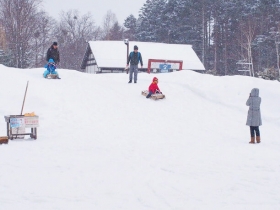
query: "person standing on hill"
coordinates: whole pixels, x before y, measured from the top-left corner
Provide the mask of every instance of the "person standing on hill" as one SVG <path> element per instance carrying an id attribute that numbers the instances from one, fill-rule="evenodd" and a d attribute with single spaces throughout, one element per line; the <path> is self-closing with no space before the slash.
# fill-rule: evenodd
<path id="1" fill-rule="evenodd" d="M 59 53 L 58 46 L 57 42 L 53 42 L 52 46 L 48 49 L 46 59 L 47 63 L 50 59 L 53 59 L 56 65 L 60 62 L 60 57 Z"/>
<path id="2" fill-rule="evenodd" d="M 249 106 L 248 116 L 247 117 L 247 121 L 246 125 L 250 126 L 251 140 L 249 143 L 254 144 L 255 142 L 255 133 L 256 135 L 256 139 L 257 143 L 260 143 L 260 135 L 259 126 L 263 125 L 262 124 L 262 122 L 260 110 L 261 99 L 259 96 L 259 89 L 257 88 L 253 88 L 251 91 L 249 98 L 246 103 L 247 106 Z"/>
<path id="3" fill-rule="evenodd" d="M 141 68 L 143 68 L 143 64 L 142 57 L 140 52 L 138 52 L 138 48 L 135 44 L 134 49 L 134 51 L 130 53 L 128 59 L 126 67 L 127 69 L 130 62 L 129 75 L 129 82 L 127 83 L 132 83 L 133 75 L 134 73 L 134 83 L 137 83 L 138 68 L 139 60 L 141 64 Z"/>

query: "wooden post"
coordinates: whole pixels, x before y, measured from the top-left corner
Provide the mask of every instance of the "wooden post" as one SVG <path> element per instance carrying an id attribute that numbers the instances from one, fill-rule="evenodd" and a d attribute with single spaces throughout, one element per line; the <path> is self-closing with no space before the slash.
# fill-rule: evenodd
<path id="1" fill-rule="evenodd" d="M 127 48 L 126 59 L 127 57 L 126 62 L 126 66 L 128 62 L 129 57 L 128 59 L 129 53 L 129 40 L 127 39 L 124 40 L 125 45 L 127 45 Z M 129 67 L 125 67 L 127 68 L 125 69 L 127 74 L 128 74 Z"/>
<path id="2" fill-rule="evenodd" d="M 128 63 L 129 50 L 129 41 L 127 44 L 127 61 Z"/>
<path id="3" fill-rule="evenodd" d="M 29 80 L 28 82 L 27 80 L 26 90 L 25 91 L 24 98 L 21 111 L 20 115 L 22 115 L 23 110 L 25 102 L 26 95 L 28 87 Z"/>
<path id="4" fill-rule="evenodd" d="M 28 85 L 29 81 L 27 81 L 26 89 L 25 92 L 23 102 L 21 111 L 20 115 L 22 115 L 23 110 L 25 102 L 26 94 L 27 93 Z M 17 128 L 17 133 L 15 139 L 17 139 L 18 132 L 19 128 Z M 11 134 L 11 136 L 12 136 L 12 135 Z"/>

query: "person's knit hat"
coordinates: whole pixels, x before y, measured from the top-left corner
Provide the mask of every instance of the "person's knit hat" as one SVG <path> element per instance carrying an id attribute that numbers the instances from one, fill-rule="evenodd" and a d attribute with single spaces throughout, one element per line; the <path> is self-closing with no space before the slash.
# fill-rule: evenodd
<path id="1" fill-rule="evenodd" d="M 153 82 L 156 81 L 158 81 L 158 79 L 159 78 L 155 77 L 153 78 Z"/>
<path id="2" fill-rule="evenodd" d="M 56 46 L 58 45 L 57 42 L 53 42 L 53 45 Z"/>
<path id="3" fill-rule="evenodd" d="M 134 47 L 134 50 L 138 50 L 138 46 L 136 44 Z"/>
<path id="4" fill-rule="evenodd" d="M 50 63 L 54 63 L 54 61 L 51 57 L 48 62 Z"/>

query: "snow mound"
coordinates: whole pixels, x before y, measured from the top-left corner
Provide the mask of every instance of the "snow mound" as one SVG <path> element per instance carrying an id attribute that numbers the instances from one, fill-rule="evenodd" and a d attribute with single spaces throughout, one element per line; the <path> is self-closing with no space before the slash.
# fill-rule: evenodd
<path id="1" fill-rule="evenodd" d="M 42 78 L 43 69 L 20 69 L 8 68 L 1 65 L 0 70 L 2 78 L 0 85 L 0 95 L 1 101 L 0 116 L 20 113 L 26 82 L 30 81 L 24 112 L 35 112 L 39 117 L 38 140 L 15 140 L 0 146 L 1 171 L 0 186 L 0 197 L 1 209 L 19 209 L 23 210 L 36 209 L 128 209 L 228 209 L 277 209 L 279 205 L 280 183 L 279 152 L 280 146 L 278 134 L 280 123 L 280 83 L 254 78 L 238 76 L 217 77 L 188 71 L 183 71 L 158 75 L 142 73 L 138 74 L 138 84 L 128 84 L 128 74 L 86 74 L 75 71 L 58 69 L 62 80 L 49 80 Z M 261 110 L 264 125 L 260 127 L 262 144 L 249 145 L 249 128 L 245 126 L 248 107 L 245 104 L 251 89 L 256 87 L 260 89 L 262 99 Z M 147 89 L 154 76 L 158 76 L 160 89 L 166 95 L 166 99 L 157 101 L 147 99 L 141 95 L 141 91 Z M 3 117 L 0 122 L 1 136 L 6 135 L 6 125 Z"/>

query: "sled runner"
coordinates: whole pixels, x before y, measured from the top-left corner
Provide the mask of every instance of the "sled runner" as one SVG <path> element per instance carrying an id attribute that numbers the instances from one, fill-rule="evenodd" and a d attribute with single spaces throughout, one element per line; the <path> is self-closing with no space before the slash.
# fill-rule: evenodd
<path id="1" fill-rule="evenodd" d="M 57 74 L 48 74 L 47 77 L 47 79 L 60 79 Z"/>
<path id="2" fill-rule="evenodd" d="M 44 78 L 48 79 L 62 79 L 56 74 L 49 74 Z M 44 75 L 42 76 L 44 77 Z"/>
<path id="3" fill-rule="evenodd" d="M 160 93 L 154 93 L 156 94 L 152 94 L 150 98 L 154 100 L 163 99 L 165 98 L 165 95 Z M 149 93 L 148 90 L 145 90 L 141 92 L 142 95 L 146 97 Z"/>

